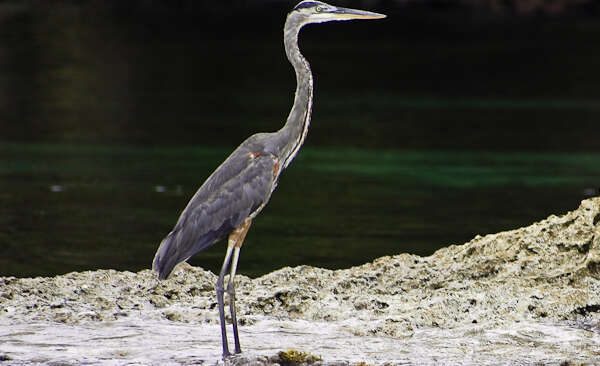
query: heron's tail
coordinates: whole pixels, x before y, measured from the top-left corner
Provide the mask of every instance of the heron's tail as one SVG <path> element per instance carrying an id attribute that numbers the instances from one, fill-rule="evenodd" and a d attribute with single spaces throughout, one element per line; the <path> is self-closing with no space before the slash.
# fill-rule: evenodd
<path id="1" fill-rule="evenodd" d="M 178 255 L 177 250 L 173 244 L 175 237 L 173 230 L 162 241 L 155 255 L 153 262 L 153 270 L 158 273 L 158 278 L 161 280 L 166 279 L 170 274 L 175 266 L 179 263 L 187 259 L 188 258 L 182 258 Z"/>

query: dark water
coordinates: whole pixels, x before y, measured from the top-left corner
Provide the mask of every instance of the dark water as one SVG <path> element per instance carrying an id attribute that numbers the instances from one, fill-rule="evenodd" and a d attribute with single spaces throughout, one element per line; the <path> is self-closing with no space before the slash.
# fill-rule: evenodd
<path id="1" fill-rule="evenodd" d="M 600 153 L 503 153 L 428 151 L 319 149 L 306 148 L 284 174 L 268 206 L 254 222 L 245 244 L 240 272 L 252 275 L 258 275 L 282 266 L 305 264 L 334 268 L 341 268 L 363 263 L 379 256 L 406 252 L 426 255 L 443 246 L 462 243 L 477 235 L 515 228 L 577 206 L 580 199 L 598 193 L 596 184 L 600 181 Z M 224 149 L 204 148 L 153 148 L 51 144 L 5 144 L 0 144 L 0 209 L 1 275 L 35 276 L 98 268 L 115 268 L 135 271 L 149 266 L 160 240 L 169 231 L 183 208 L 200 183 L 230 151 Z M 221 264 L 224 248 L 221 244 L 196 257 L 193 263 L 215 271 Z"/>
<path id="2" fill-rule="evenodd" d="M 591 13 L 559 17 L 496 18 L 449 10 L 453 7 L 392 7 L 372 10 L 389 13 L 385 21 L 318 25 L 304 30 L 300 42 L 316 76 L 313 121 L 305 148 L 283 177 L 269 205 L 254 222 L 243 250 L 240 271 L 254 276 L 285 265 L 305 264 L 337 268 L 363 263 L 379 256 L 407 252 L 425 255 L 445 245 L 462 243 L 477 235 L 515 228 L 576 207 L 581 199 L 598 193 L 600 185 L 600 50 L 600 20 Z M 0 4 L 0 275 L 31 276 L 99 268 L 148 269 L 157 246 L 199 185 L 239 142 L 254 132 L 277 130 L 285 120 L 293 97 L 294 76 L 282 50 L 281 31 L 285 4 L 264 8 L 236 5 L 231 11 L 221 8 L 161 6 L 159 2 L 43 2 L 9 1 Z M 222 262 L 224 245 L 218 245 L 194 259 L 193 263 L 216 271 Z"/>

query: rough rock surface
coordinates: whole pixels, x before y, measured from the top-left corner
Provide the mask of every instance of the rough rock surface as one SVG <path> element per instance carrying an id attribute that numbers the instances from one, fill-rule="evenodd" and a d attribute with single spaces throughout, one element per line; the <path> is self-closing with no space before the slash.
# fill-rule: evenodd
<path id="1" fill-rule="evenodd" d="M 520 229 L 477 237 L 465 244 L 443 248 L 427 258 L 405 254 L 381 258 L 361 266 L 335 271 L 305 266 L 284 268 L 256 279 L 236 276 L 238 317 L 241 327 L 245 356 L 231 362 L 239 364 L 275 364 L 276 349 L 261 347 L 261 334 L 268 330 L 275 344 L 289 333 L 302 334 L 317 341 L 304 351 L 322 356 L 324 364 L 347 364 L 358 360 L 345 350 L 332 351 L 325 340 L 319 341 L 319 332 L 331 331 L 323 336 L 362 340 L 368 345 L 376 339 L 405 347 L 405 353 L 361 353 L 358 358 L 369 363 L 433 363 L 440 360 L 462 364 L 496 364 L 500 362 L 579 362 L 600 363 L 600 201 L 599 197 L 583 201 L 578 209 L 562 216 L 554 216 Z M 186 360 L 172 356 L 168 359 L 175 363 L 217 362 L 220 348 L 213 273 L 183 265 L 167 280 L 159 282 L 150 270 L 135 273 L 104 270 L 68 274 L 49 278 L 0 278 L 0 360 L 4 357 L 7 363 L 22 364 L 35 360 L 23 354 L 28 349 L 21 333 L 50 336 L 49 328 L 64 330 L 55 337 L 97 326 L 147 325 L 154 332 L 171 325 L 206 329 L 214 352 L 206 356 L 200 354 Z M 77 353 L 71 356 L 73 361 L 108 362 L 109 358 L 96 358 Z M 544 350 L 539 356 L 529 357 L 518 355 L 528 348 Z M 36 359 L 41 363 L 59 359 L 47 352 Z M 135 362 L 148 363 L 155 358 L 139 359 Z M 119 356 L 122 363 L 129 358 Z"/>

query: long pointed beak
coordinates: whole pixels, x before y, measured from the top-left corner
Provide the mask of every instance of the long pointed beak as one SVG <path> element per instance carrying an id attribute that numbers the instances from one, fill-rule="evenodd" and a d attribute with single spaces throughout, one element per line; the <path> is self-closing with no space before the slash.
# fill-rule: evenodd
<path id="1" fill-rule="evenodd" d="M 333 11 L 328 12 L 332 14 L 334 19 L 338 20 L 361 19 L 378 19 L 385 18 L 386 15 L 378 13 L 360 10 L 340 7 L 338 7 Z"/>

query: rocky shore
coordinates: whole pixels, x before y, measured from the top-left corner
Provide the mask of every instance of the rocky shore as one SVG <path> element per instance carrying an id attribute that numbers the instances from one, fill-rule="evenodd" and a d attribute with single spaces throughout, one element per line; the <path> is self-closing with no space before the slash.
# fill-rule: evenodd
<path id="1" fill-rule="evenodd" d="M 358 267 L 335 271 L 305 266 L 281 269 L 256 279 L 236 276 L 238 316 L 244 354 L 228 362 L 234 364 L 283 364 L 306 363 L 331 365 L 382 364 L 600 364 L 600 201 L 599 197 L 583 201 L 578 209 L 561 216 L 554 216 L 520 229 L 476 237 L 467 243 L 443 248 L 427 258 L 406 254 L 384 257 Z M 103 270 L 73 273 L 49 278 L 0 278 L 0 365 L 41 364 L 220 364 L 220 337 L 214 287 L 216 277 L 213 273 L 186 265 L 181 267 L 167 280 L 159 282 L 150 270 L 135 273 Z M 285 358 L 287 354 L 310 356 L 296 359 Z"/>

